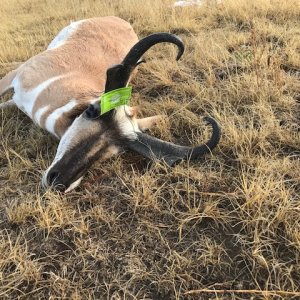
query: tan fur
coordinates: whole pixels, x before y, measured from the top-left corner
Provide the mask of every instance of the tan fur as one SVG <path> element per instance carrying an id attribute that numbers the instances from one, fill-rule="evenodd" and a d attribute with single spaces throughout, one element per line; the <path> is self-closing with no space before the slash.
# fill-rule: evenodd
<path id="1" fill-rule="evenodd" d="M 76 30 L 62 46 L 52 49 L 43 52 L 30 59 L 19 68 L 18 73 L 22 86 L 26 90 L 31 90 L 48 79 L 57 76 L 62 76 L 64 77 L 54 82 L 40 94 L 34 105 L 32 116 L 33 117 L 38 109 L 45 106 L 50 105 L 50 108 L 44 114 L 41 119 L 41 127 L 45 127 L 45 122 L 47 118 L 54 110 L 67 104 L 70 100 L 75 99 L 80 103 L 88 104 L 96 95 L 100 96 L 104 89 L 106 77 L 106 71 L 110 66 L 120 63 L 130 49 L 138 40 L 137 36 L 129 23 L 119 18 L 111 16 L 112 17 L 94 18 L 83 21 Z M 60 120 L 55 127 L 57 133 L 60 137 L 70 124 L 68 121 Z"/>
<path id="2" fill-rule="evenodd" d="M 60 76 L 39 94 L 33 106 L 31 116 L 34 120 L 36 114 L 39 109 L 48 106 L 47 110 L 43 112 L 38 122 L 41 127 L 46 129 L 46 121 L 53 111 L 62 107 L 71 101 L 76 101 L 77 105 L 67 112 L 63 113 L 55 122 L 54 129 L 55 133 L 58 137 L 62 137 L 67 128 L 71 125 L 75 118 L 83 112 L 91 102 L 98 98 L 104 92 L 106 77 L 106 70 L 113 65 L 121 62 L 131 48 L 138 40 L 137 36 L 129 23 L 117 17 L 112 16 L 85 20 L 80 23 L 74 33 L 59 47 L 47 50 L 35 56 L 27 61 L 16 70 L 11 72 L 0 81 L 0 91 L 8 88 L 16 74 L 21 82 L 22 88 L 26 91 L 32 90 L 42 83 L 49 79 Z M 138 125 L 141 130 L 145 130 L 156 124 L 160 118 L 159 116 L 152 117 L 138 120 Z M 129 114 L 128 116 L 135 119 L 138 109 L 137 107 L 129 108 Z"/>
<path id="3" fill-rule="evenodd" d="M 132 117 L 136 117 L 139 110 L 139 107 L 137 106 L 133 106 L 135 107 L 128 107 L 127 116 Z"/>
<path id="4" fill-rule="evenodd" d="M 118 152 L 119 154 L 119 148 L 113 145 L 112 145 L 108 147 L 106 152 L 101 156 L 101 161 L 104 161 L 112 157 L 112 156 L 117 154 Z"/>
<path id="5" fill-rule="evenodd" d="M 12 70 L 5 76 L 0 80 L 0 96 L 6 92 L 10 89 L 10 86 L 17 73 L 17 70 Z"/>
<path id="6" fill-rule="evenodd" d="M 62 115 L 56 122 L 55 127 L 55 131 L 58 136 L 62 136 L 62 135 L 72 122 L 74 118 L 84 111 L 92 99 L 99 97 L 102 91 L 99 91 L 94 83 L 89 81 L 80 74 L 74 75 L 65 77 L 54 82 L 39 95 L 33 109 L 32 113 L 34 117 L 39 108 L 49 104 L 51 104 L 48 110 L 41 116 L 40 126 L 45 129 L 45 124 L 48 117 L 53 111 L 68 103 L 72 99 L 77 99 L 78 105 L 71 110 Z M 57 93 L 57 98 L 53 99 L 53 93 Z M 55 89 L 52 88 L 55 86 Z"/>

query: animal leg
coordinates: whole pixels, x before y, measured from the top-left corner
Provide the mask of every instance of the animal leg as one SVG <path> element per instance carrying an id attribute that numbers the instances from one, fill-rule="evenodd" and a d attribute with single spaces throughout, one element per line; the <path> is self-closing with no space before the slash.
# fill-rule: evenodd
<path id="1" fill-rule="evenodd" d="M 2 95 L 11 88 L 11 86 L 12 82 L 15 77 L 17 73 L 17 70 L 12 70 L 14 71 L 10 71 L 7 75 L 0 79 L 0 96 Z"/>
<path id="2" fill-rule="evenodd" d="M 1 96 L 7 92 L 12 88 L 11 86 L 12 82 L 15 77 L 17 73 L 17 70 L 10 71 L 7 75 L 0 79 L 0 96 Z M 9 100 L 3 103 L 0 103 L 0 109 L 4 109 L 8 107 L 15 105 L 14 101 L 13 100 Z"/>

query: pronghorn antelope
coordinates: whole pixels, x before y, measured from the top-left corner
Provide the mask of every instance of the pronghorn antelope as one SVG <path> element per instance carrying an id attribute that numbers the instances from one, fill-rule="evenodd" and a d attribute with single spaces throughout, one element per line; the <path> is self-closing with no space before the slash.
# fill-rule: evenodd
<path id="1" fill-rule="evenodd" d="M 31 118 L 38 125 L 60 139 L 56 155 L 52 163 L 45 173 L 42 182 L 45 187 L 52 186 L 60 190 L 68 191 L 76 187 L 89 167 L 98 159 L 106 159 L 125 149 L 130 149 L 148 158 L 156 158 L 164 160 L 170 166 L 180 160 L 187 159 L 195 159 L 204 154 L 211 151 L 218 143 L 220 138 L 220 131 L 217 123 L 212 118 L 206 118 L 213 130 L 211 138 L 207 143 L 194 148 L 181 146 L 166 142 L 148 135 L 144 131 L 158 122 L 161 116 L 156 116 L 140 119 L 136 119 L 136 108 L 125 105 L 120 106 L 102 115 L 100 105 L 100 95 L 119 88 L 126 87 L 136 66 L 142 62 L 141 57 L 149 48 L 158 43 L 165 42 L 175 44 L 178 48 L 177 61 L 184 52 L 184 46 L 182 42 L 177 36 L 167 33 L 159 33 L 148 36 L 139 41 L 137 36 L 130 24 L 117 17 L 110 16 L 88 19 L 72 23 L 60 31 L 45 51 L 31 58 L 0 80 L 0 95 L 13 88 L 13 98 L 7 102 L 0 104 L 0 108 L 15 105 Z"/>

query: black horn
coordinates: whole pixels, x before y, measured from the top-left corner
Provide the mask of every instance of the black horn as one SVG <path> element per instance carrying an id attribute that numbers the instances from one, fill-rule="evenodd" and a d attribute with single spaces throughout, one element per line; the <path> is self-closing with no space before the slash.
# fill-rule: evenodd
<path id="1" fill-rule="evenodd" d="M 205 154 L 210 152 L 216 147 L 219 142 L 221 134 L 220 128 L 217 122 L 213 119 L 209 117 L 205 117 L 205 121 L 212 126 L 213 133 L 211 137 L 207 143 L 199 146 L 193 147 L 182 146 L 171 143 L 155 138 L 144 133 L 138 132 L 137 135 L 137 139 L 132 141 L 128 141 L 128 148 L 148 158 L 153 159 L 158 159 L 163 160 L 170 166 L 172 166 L 178 162 L 182 160 L 186 160 L 190 159 L 193 160 L 197 159 Z"/>
<path id="2" fill-rule="evenodd" d="M 134 45 L 124 59 L 122 63 L 125 66 L 129 66 L 134 67 L 146 51 L 150 49 L 153 46 L 159 43 L 165 42 L 170 43 L 176 44 L 178 48 L 178 52 L 176 60 L 179 60 L 182 55 L 184 52 L 184 45 L 181 39 L 177 36 L 173 34 L 167 33 L 156 33 L 151 35 L 150 35 L 142 39 Z"/>
<path id="3" fill-rule="evenodd" d="M 175 44 L 178 48 L 177 60 L 179 60 L 184 52 L 184 45 L 181 39 L 175 35 L 168 33 L 156 33 L 146 37 L 142 39 L 133 46 L 123 60 L 121 64 L 116 65 L 107 70 L 107 79 L 105 88 L 105 92 L 108 92 L 112 90 L 126 86 L 129 79 L 131 73 L 137 65 L 142 62 L 141 58 L 146 51 L 156 44 L 166 42 Z"/>

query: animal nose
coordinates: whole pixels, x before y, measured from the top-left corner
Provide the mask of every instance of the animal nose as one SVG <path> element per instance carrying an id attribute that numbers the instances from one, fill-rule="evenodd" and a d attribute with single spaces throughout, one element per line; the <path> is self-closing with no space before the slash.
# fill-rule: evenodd
<path id="1" fill-rule="evenodd" d="M 57 170 L 50 170 L 47 175 L 47 182 L 49 186 L 54 185 L 55 185 L 55 180 L 56 182 L 60 174 Z"/>

